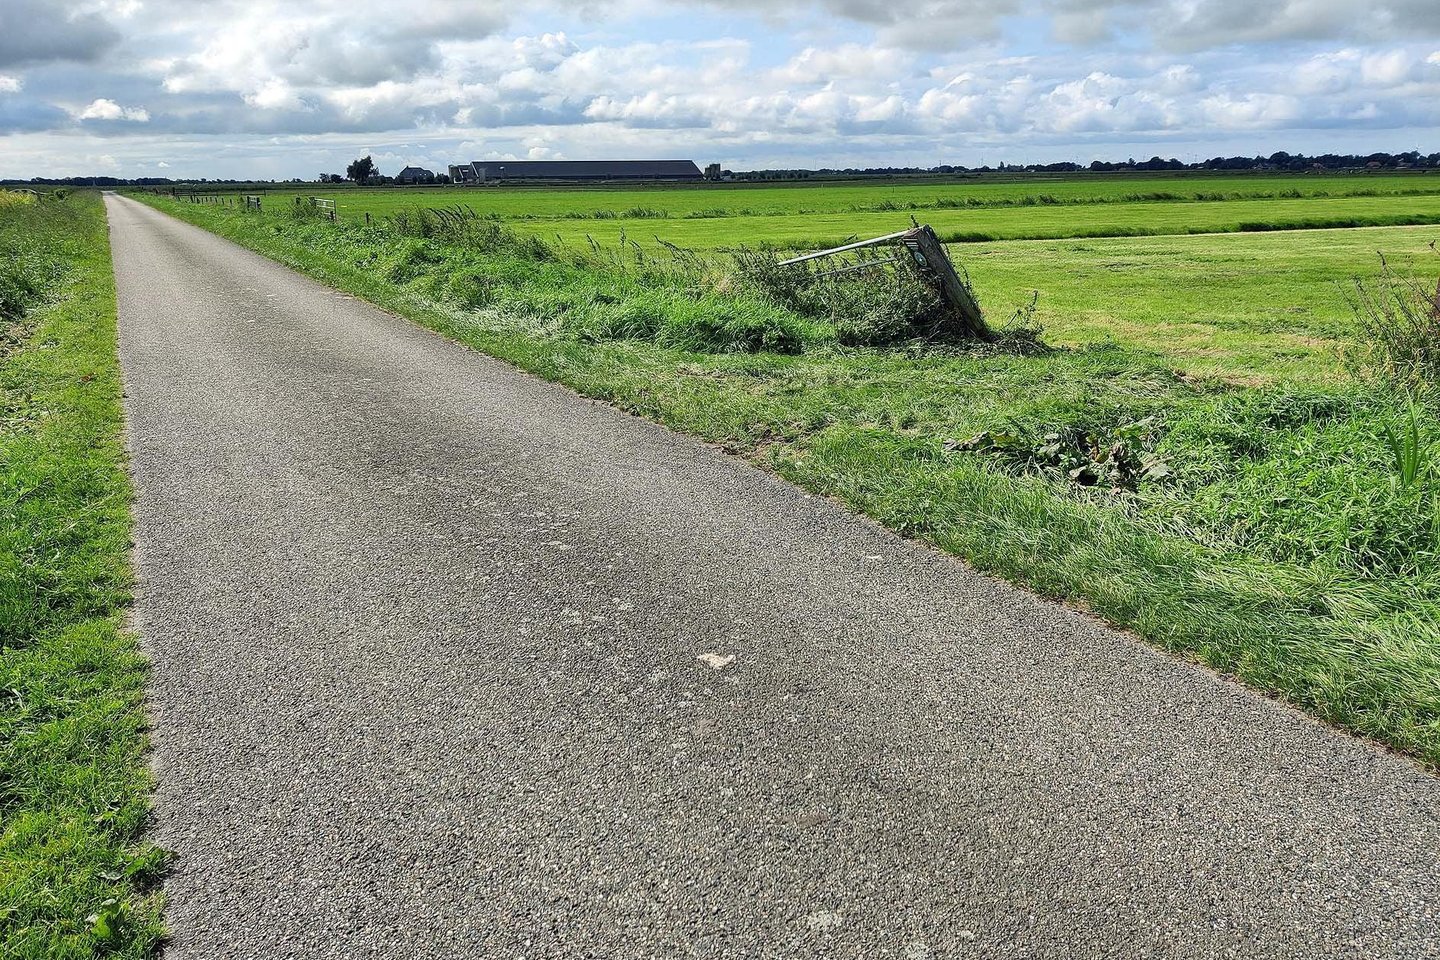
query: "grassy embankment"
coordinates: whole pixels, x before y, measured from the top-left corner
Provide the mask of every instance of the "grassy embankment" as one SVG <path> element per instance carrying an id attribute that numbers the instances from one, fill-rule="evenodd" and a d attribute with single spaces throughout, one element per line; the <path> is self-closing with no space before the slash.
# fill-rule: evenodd
<path id="1" fill-rule="evenodd" d="M 131 595 L 129 494 L 121 435 L 121 384 L 116 352 L 115 301 L 104 211 L 96 194 L 79 194 L 33 203 L 0 193 L 0 623 L 0 955 L 9 958 L 143 957 L 152 953 L 160 937 L 158 894 L 151 888 L 164 862 L 160 852 L 142 842 L 151 782 L 143 760 L 146 721 L 141 704 L 145 671 L 133 637 L 122 629 L 123 610 Z"/>
<path id="2" fill-rule="evenodd" d="M 794 480 L 1043 593 L 1079 601 L 1108 619 L 1293 701 L 1327 720 L 1375 737 L 1440 767 L 1440 481 L 1428 441 L 1438 423 L 1422 387 L 1414 408 L 1392 378 L 1348 375 L 1345 363 L 1322 347 L 1283 378 L 1221 343 L 1224 377 L 1187 375 L 1167 349 L 1176 325 L 1203 322 L 1204 308 L 1173 314 L 1159 301 L 1127 328 L 1128 340 L 1053 351 L 1020 334 L 988 350 L 909 342 L 895 321 L 909 294 L 880 284 L 788 289 L 783 281 L 756 283 L 722 258 L 657 259 L 631 249 L 578 253 L 519 237 L 483 219 L 447 223 L 413 214 L 383 225 L 331 224 L 288 212 L 257 214 L 159 200 L 156 205 L 529 370 L 748 455 Z M 1235 336 L 1263 342 L 1290 290 L 1260 282 L 1234 313 L 1261 318 Z M 1198 257 L 1224 257 L 1231 242 L 1309 245 L 1315 238 L 1274 234 L 1264 237 L 1178 238 Z M 1161 302 L 1177 287 L 1174 257 L 1160 253 L 1147 289 Z M 1332 285 L 1336 313 L 1313 331 L 1325 339 L 1350 341 L 1357 328 L 1339 322 L 1340 291 Z M 1422 245 L 1413 230 L 1369 231 L 1363 246 Z M 976 270 L 978 292 L 997 314 L 1005 302 Z M 1093 248 L 1097 257 L 1125 261 L 1129 240 Z M 1029 279 L 1042 289 L 1058 263 L 1044 262 Z M 1201 302 L 1204 267 L 1197 262 L 1190 297 Z M 1018 244 L 1009 268 L 1018 271 L 1030 248 Z M 1234 334 L 1222 320 L 1211 339 Z"/>

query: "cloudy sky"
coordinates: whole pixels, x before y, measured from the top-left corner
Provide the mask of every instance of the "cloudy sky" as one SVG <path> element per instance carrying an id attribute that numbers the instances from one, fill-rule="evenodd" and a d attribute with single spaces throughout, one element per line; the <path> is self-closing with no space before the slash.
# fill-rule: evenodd
<path id="1" fill-rule="evenodd" d="M 1440 0 L 528 0 L 343 0 L 0 0 L 0 177 L 88 175 L 311 178 L 368 151 L 389 174 L 408 162 L 439 168 L 458 159 L 684 157 L 731 167 L 981 164 L 1245 153 L 1440 150 Z"/>

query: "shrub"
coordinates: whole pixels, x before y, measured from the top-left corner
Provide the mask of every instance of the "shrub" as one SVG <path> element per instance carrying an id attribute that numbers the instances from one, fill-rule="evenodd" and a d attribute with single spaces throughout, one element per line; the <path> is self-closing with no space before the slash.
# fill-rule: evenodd
<path id="1" fill-rule="evenodd" d="M 17 319 L 22 315 L 29 304 L 41 297 L 58 272 L 55 264 L 27 250 L 15 249 L 6 243 L 0 262 L 0 320 L 9 321 Z"/>
<path id="2" fill-rule="evenodd" d="M 867 282 L 863 280 L 828 284 L 822 293 L 827 303 L 827 312 L 835 327 L 837 340 L 844 345 L 878 347 L 889 346 L 922 336 L 941 318 L 943 312 L 938 297 L 918 283 L 906 282 L 900 277 L 876 277 Z"/>
<path id="3" fill-rule="evenodd" d="M 74 218 L 74 211 L 55 205 L 41 205 L 28 202 L 5 207 L 5 218 L 0 223 L 0 323 L 8 323 L 19 319 L 30 305 L 40 299 L 65 273 L 63 244 L 52 243 L 44 250 L 36 238 L 42 229 L 50 229 L 63 236 L 63 232 L 55 227 L 56 222 Z"/>
<path id="4" fill-rule="evenodd" d="M 939 295 L 904 264 L 895 270 L 882 266 L 832 277 L 804 265 L 782 266 L 774 254 L 744 251 L 735 255 L 735 265 L 755 292 L 777 305 L 807 317 L 825 321 L 834 326 L 837 342 L 852 346 L 882 347 L 931 337 L 948 312 Z"/>
<path id="5" fill-rule="evenodd" d="M 711 353 L 742 353 L 768 352 L 792 354 L 800 352 L 803 340 L 802 330 L 794 318 L 786 313 L 755 302 L 708 297 L 701 300 L 682 301 L 674 305 L 656 339 L 665 345 L 696 352 Z"/>
<path id="6" fill-rule="evenodd" d="M 458 204 L 447 208 L 419 206 L 399 209 L 387 219 L 386 226 L 389 232 L 400 236 L 434 240 L 493 254 L 508 253 L 543 262 L 554 259 L 554 252 L 542 239 L 518 235 L 507 228 L 493 215 L 483 215 L 472 208 Z"/>
<path id="7" fill-rule="evenodd" d="M 654 294 L 637 293 L 617 302 L 597 302 L 589 313 L 588 321 L 582 328 L 581 334 L 585 339 L 600 340 L 625 340 L 646 341 L 655 340 L 666 322 L 665 304 Z"/>
<path id="8" fill-rule="evenodd" d="M 496 280 L 492 273 L 481 267 L 475 266 L 464 266 L 452 271 L 446 280 L 445 289 L 447 297 L 465 307 L 474 308 L 486 307 L 494 302 L 496 290 Z"/>
<path id="9" fill-rule="evenodd" d="M 405 237 L 387 249 L 380 261 L 380 274 L 387 280 L 397 283 L 406 283 L 415 279 L 425 272 L 430 265 L 436 262 L 437 257 L 425 241 L 416 237 Z"/>
<path id="10" fill-rule="evenodd" d="M 1356 279 L 1351 303 L 1358 322 L 1361 350 L 1358 359 L 1361 372 L 1371 374 L 1413 390 L 1433 385 L 1440 379 L 1440 287 L 1396 275 L 1382 256 L 1381 277 L 1371 282 Z"/>

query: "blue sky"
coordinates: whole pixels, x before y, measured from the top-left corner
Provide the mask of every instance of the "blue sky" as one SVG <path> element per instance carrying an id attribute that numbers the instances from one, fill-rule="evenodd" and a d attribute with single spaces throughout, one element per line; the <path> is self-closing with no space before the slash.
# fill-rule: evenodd
<path id="1" fill-rule="evenodd" d="M 1440 150 L 1440 7 L 1438 0 L 936 0 L 820 0 L 801 4 L 772 0 L 541 0 L 532 3 L 218 0 L 0 0 L 0 176 L 312 177 L 370 152 L 388 173 L 410 162 L 435 167 L 467 159 L 675 156 L 734 167 L 982 164 L 1246 153 Z"/>

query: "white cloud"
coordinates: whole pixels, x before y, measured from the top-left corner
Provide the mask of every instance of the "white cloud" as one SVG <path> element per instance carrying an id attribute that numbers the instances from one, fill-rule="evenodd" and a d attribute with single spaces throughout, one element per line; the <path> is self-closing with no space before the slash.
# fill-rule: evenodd
<path id="1" fill-rule="evenodd" d="M 1375 53 L 1365 56 L 1361 61 L 1361 77 L 1368 84 L 1374 86 L 1389 87 L 1397 85 L 1418 75 L 1419 61 L 1408 51 L 1402 49 Z"/>
<path id="2" fill-rule="evenodd" d="M 271 78 L 262 82 L 253 90 L 243 95 L 245 102 L 251 106 L 261 109 L 303 109 L 305 105 L 295 90 L 284 80 L 277 78 Z"/>
<path id="3" fill-rule="evenodd" d="M 110 99 L 100 98 L 93 100 L 90 104 L 74 113 L 75 119 L 80 120 L 126 121 L 146 124 L 150 119 L 148 111 L 142 107 L 124 107 Z"/>
<path id="4" fill-rule="evenodd" d="M 1203 117 L 1206 122 L 1224 130 L 1274 128 L 1290 125 L 1302 117 L 1301 102 L 1295 97 L 1285 94 L 1248 92 L 1238 96 L 1222 93 L 1204 98 L 1200 104 Z"/>
<path id="5" fill-rule="evenodd" d="M 795 84 L 826 84 L 875 78 L 898 79 L 914 72 L 913 59 L 909 54 L 894 48 L 849 43 L 830 49 L 806 47 L 775 72 L 776 79 Z"/>
<path id="6" fill-rule="evenodd" d="M 856 165 L 924 161 L 973 163 L 1051 151 L 1055 158 L 1164 153 L 1181 140 L 1206 150 L 1230 134 L 1245 140 L 1242 152 L 1329 151 L 1340 134 L 1366 140 L 1371 149 L 1440 149 L 1424 140 L 1440 127 L 1440 2 L 1432 0 L 1289 0 L 1268 6 L 1249 0 L 921 0 L 907 8 L 886 0 L 700 0 L 541 0 L 529 7 L 441 1 L 400 8 L 375 0 L 0 0 L 0 35 L 5 14 L 23 7 L 57 28 L 38 59 L 10 42 L 10 57 L 66 62 L 62 69 L 5 67 L 6 36 L 0 40 L 0 135 L 7 136 L 0 173 L 26 173 L 17 137 L 50 131 L 64 160 L 108 154 L 132 168 L 155 169 L 154 155 L 166 155 L 176 172 L 246 175 L 289 162 L 282 175 L 310 174 L 344 163 L 318 151 L 442 165 L 447 158 L 648 155 L 658 153 L 715 157 L 738 169 L 764 163 Z M 69 154 L 62 138 L 92 136 L 101 144 L 88 154 Z M 512 15 L 544 28 L 516 36 Z"/>

